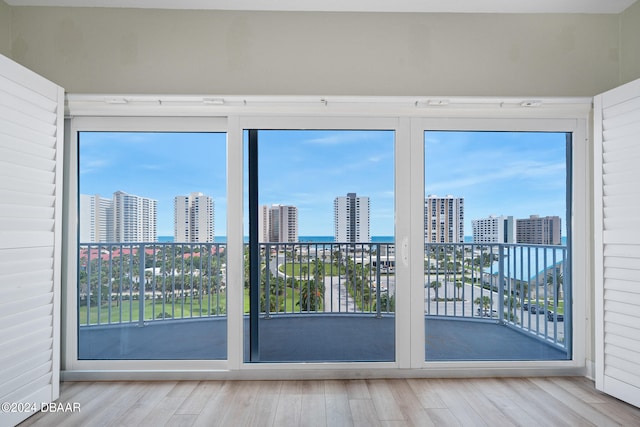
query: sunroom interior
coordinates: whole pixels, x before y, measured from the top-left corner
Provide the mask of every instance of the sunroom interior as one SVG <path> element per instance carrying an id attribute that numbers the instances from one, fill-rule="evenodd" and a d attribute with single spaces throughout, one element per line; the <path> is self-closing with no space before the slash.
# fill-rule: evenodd
<path id="1" fill-rule="evenodd" d="M 64 96 L 55 115 L 64 121 L 64 133 L 56 136 L 54 211 L 51 293 L 51 333 L 44 338 L 52 346 L 46 369 L 18 386 L 10 368 L 2 371 L 14 388 L 4 390 L 2 396 L 30 395 L 48 383 L 48 391 L 37 399 L 56 400 L 59 381 L 151 379 L 263 379 L 573 375 L 595 380 L 597 388 L 638 406 L 640 366 L 636 360 L 640 331 L 631 325 L 638 316 L 638 249 L 630 239 L 639 236 L 637 220 L 619 220 L 629 231 L 624 238 L 603 231 L 614 222 L 603 198 L 610 193 L 603 174 L 615 166 L 600 148 L 611 136 L 602 131 L 607 107 L 618 94 L 598 96 L 621 87 L 637 100 L 640 75 L 640 3 L 629 0 L 578 2 L 535 2 L 520 8 L 499 0 L 472 7 L 402 2 L 393 7 L 379 2 L 372 4 L 257 6 L 248 0 L 231 6 L 221 0 L 214 7 L 195 0 L 151 7 L 132 0 L 115 6 L 101 2 L 0 0 L 0 55 L 63 88 Z M 206 250 L 225 255 L 224 319 L 208 310 L 206 319 L 159 320 L 156 313 L 130 324 L 92 319 L 79 282 L 84 254 L 105 254 L 106 249 L 82 244 L 78 234 L 82 136 L 92 132 L 202 132 L 226 134 L 226 223 L 216 225 L 216 233 L 226 236 L 225 247 Z M 532 332 L 531 310 L 513 308 L 529 325 L 510 325 L 508 319 L 478 319 L 468 322 L 458 314 L 433 316 L 422 297 L 436 291 L 427 287 L 425 244 L 425 135 L 427 131 L 555 132 L 568 135 L 566 224 L 569 236 L 562 271 L 569 290 L 564 289 L 564 322 L 555 317 L 534 321 L 545 327 Z M 392 133 L 393 201 L 394 312 L 380 313 L 382 287 L 378 270 L 377 305 L 371 305 L 367 316 L 326 315 L 323 324 L 319 316 L 267 313 L 260 309 L 258 292 L 242 286 L 262 274 L 245 266 L 252 246 L 250 216 L 258 201 L 251 198 L 251 136 L 270 131 L 383 131 Z M 22 224 L 9 214 L 0 231 L 7 237 L 0 247 L 1 265 L 16 265 L 25 235 L 11 228 Z M 483 352 L 482 339 L 469 347 L 480 349 L 477 356 L 460 355 L 461 341 L 495 334 L 494 348 L 518 341 L 510 355 Z M 188 335 L 217 349 L 214 356 L 205 348 L 184 346 L 176 354 L 165 346 L 152 347 L 169 334 Z M 21 369 L 29 370 L 12 340 L 25 332 L 9 327 L 2 352 Z M 383 246 L 350 249 L 356 265 L 373 265 Z M 22 304 L 19 286 L 15 287 L 16 267 L 3 277 L 0 291 Z M 295 250 L 314 255 L 338 253 L 313 241 Z M 625 339 L 618 343 L 604 338 L 618 324 L 624 325 Z M 5 200 L 21 190 L 9 187 L 10 179 L 0 189 Z M 125 249 L 155 258 L 165 248 L 147 252 L 141 247 Z M 328 331 L 305 343 L 303 337 L 319 329 Z M 468 315 L 483 317 L 481 308 L 471 304 Z M 482 256 L 482 249 L 468 247 L 469 257 Z M 624 308 L 615 306 L 618 291 L 626 299 Z M 12 307 L 7 318 L 17 324 L 17 310 Z M 288 251 L 271 248 L 273 260 Z M 114 263 L 112 251 L 97 258 Z M 13 152 L 9 138 L 0 148 Z M 428 347 L 439 340 L 450 347 Z M 624 248 L 606 247 L 615 240 Z M 505 302 L 502 286 L 496 297 Z M 625 187 L 627 197 L 638 190 Z M 344 340 L 332 349 L 331 340 Z M 621 254 L 625 261 L 607 258 Z"/>

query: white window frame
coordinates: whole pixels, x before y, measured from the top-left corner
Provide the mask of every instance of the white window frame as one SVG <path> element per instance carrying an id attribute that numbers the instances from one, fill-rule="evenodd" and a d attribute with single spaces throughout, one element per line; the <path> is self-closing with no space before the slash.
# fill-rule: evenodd
<path id="1" fill-rule="evenodd" d="M 462 98 L 432 101 L 407 97 L 336 97 L 328 100 L 312 97 L 107 97 L 95 95 L 68 95 L 71 123 L 71 135 L 65 172 L 68 179 L 66 198 L 68 212 L 66 263 L 67 268 L 66 317 L 63 379 L 247 379 L 340 378 L 353 375 L 375 377 L 490 375 L 583 375 L 589 371 L 587 359 L 591 346 L 589 320 L 592 276 L 591 257 L 591 175 L 587 124 L 592 100 L 583 98 L 555 98 L 532 102 L 514 99 Z M 243 356 L 242 289 L 227 288 L 228 361 L 163 361 L 77 360 L 76 300 L 77 238 L 76 233 L 77 167 L 77 131 L 153 130 L 158 131 L 215 131 L 227 133 L 227 271 L 229 282 L 242 281 L 243 243 L 244 129 L 376 129 L 395 130 L 395 177 L 396 243 L 399 260 L 396 270 L 397 283 L 413 283 L 403 292 L 398 292 L 396 306 L 400 307 L 396 316 L 396 360 L 392 362 L 366 363 L 244 363 Z M 573 358 L 567 361 L 425 362 L 423 287 L 424 181 L 423 130 L 459 130 L 552 131 L 573 133 L 572 183 L 573 279 L 574 287 Z"/>
<path id="2" fill-rule="evenodd" d="M 62 293 L 65 304 L 63 315 L 66 325 L 63 331 L 63 369 L 69 373 L 78 372 L 81 378 L 107 378 L 103 373 L 110 370 L 112 374 L 118 372 L 127 372 L 195 370 L 227 370 L 228 365 L 226 360 L 192 360 L 178 361 L 156 360 L 78 360 L 77 266 L 78 241 L 77 223 L 79 186 L 78 177 L 78 134 L 85 131 L 122 132 L 226 132 L 226 118 L 216 117 L 147 117 L 133 116 L 123 117 L 101 116 L 82 116 L 72 118 L 68 127 L 70 131 L 67 139 L 65 165 L 65 198 L 66 202 L 65 247 L 63 263 L 66 267 L 64 283 L 68 284 Z M 64 372 L 63 379 L 75 378 Z M 129 379 L 126 374 L 120 379 Z"/>
<path id="3" fill-rule="evenodd" d="M 409 146 L 400 141 L 408 141 L 409 120 L 404 118 L 380 116 L 376 117 L 347 117 L 327 114 L 310 116 L 263 116 L 257 115 L 238 117 L 237 123 L 230 120 L 237 127 L 230 135 L 230 146 L 240 151 L 244 146 L 242 138 L 245 129 L 273 130 L 299 130 L 303 129 L 322 130 L 389 130 L 395 132 L 394 161 L 396 176 L 394 183 L 395 191 L 395 230 L 396 246 L 404 253 L 400 242 L 408 242 L 408 217 L 406 211 L 399 210 L 398 206 L 409 203 L 408 194 L 404 189 L 409 178 L 408 170 L 401 166 L 409 161 Z M 396 311 L 395 322 L 395 344 L 396 354 L 394 362 L 347 362 L 325 363 L 249 363 L 239 360 L 238 369 L 250 372 L 261 371 L 280 371 L 280 375 L 293 378 L 288 372 L 319 370 L 348 371 L 355 370 L 386 370 L 393 371 L 399 368 L 409 368 L 409 312 Z M 243 294 L 241 287 L 227 287 L 229 304 L 241 307 Z M 408 269 L 406 265 L 396 265 L 396 283 L 409 283 Z M 408 307 L 410 292 L 396 292 L 396 308 L 402 303 Z M 242 260 L 242 251 L 234 256 L 228 251 L 228 266 L 231 258 Z M 228 237 L 228 241 L 242 241 L 243 234 L 236 234 L 232 237 Z M 236 351 L 242 350 L 242 340 L 228 344 L 241 347 Z M 242 219 L 242 215 L 230 215 L 237 221 Z M 230 229 L 240 230 L 240 223 Z M 233 158 L 242 157 L 239 153 L 233 153 Z M 234 336 L 244 336 L 236 332 Z"/>
<path id="4" fill-rule="evenodd" d="M 586 325 L 583 320 L 587 318 L 590 289 L 589 285 L 592 281 L 591 252 L 589 238 L 591 234 L 590 162 L 587 117 L 549 117 L 545 115 L 533 118 L 521 113 L 515 116 L 511 111 L 512 117 L 504 118 L 490 114 L 486 117 L 467 117 L 425 118 L 412 121 L 412 134 L 413 153 L 412 160 L 420 164 L 411 169 L 420 168 L 413 176 L 413 182 L 420 183 L 413 189 L 411 209 L 417 219 L 413 227 L 418 227 L 424 216 L 424 131 L 480 131 L 531 132 L 559 132 L 572 134 L 571 171 L 571 202 L 571 218 L 566 218 L 571 225 L 571 267 L 573 310 L 572 335 L 572 359 L 567 361 L 490 361 L 481 363 L 488 369 L 494 368 L 535 369 L 571 368 L 583 375 L 582 369 L 586 367 L 587 349 Z M 412 342 L 418 342 L 423 337 L 423 346 L 412 353 L 412 366 L 425 368 L 436 367 L 443 369 L 468 369 L 472 370 L 478 366 L 478 362 L 433 362 L 425 361 L 424 346 L 424 322 L 418 322 L 419 309 L 423 303 L 420 298 L 414 298 L 412 310 L 416 317 L 412 318 Z M 421 242 L 415 241 L 412 244 L 412 277 L 422 278 L 423 249 Z M 414 292 L 424 292 L 422 284 L 419 280 L 413 280 Z"/>

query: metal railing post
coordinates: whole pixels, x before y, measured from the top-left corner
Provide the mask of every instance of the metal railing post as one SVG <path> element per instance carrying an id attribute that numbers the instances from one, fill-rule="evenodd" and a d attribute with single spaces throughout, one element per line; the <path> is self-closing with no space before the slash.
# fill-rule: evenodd
<path id="1" fill-rule="evenodd" d="M 97 296 L 97 302 L 96 306 L 97 310 L 97 324 L 101 324 L 101 317 L 102 299 L 101 301 L 102 293 L 102 273 L 101 244 L 97 244 L 97 293 L 96 298 Z"/>
<path id="2" fill-rule="evenodd" d="M 265 290 L 264 288 L 265 296 L 265 313 L 264 318 L 271 318 L 270 309 L 271 297 L 270 293 L 271 281 L 271 258 L 270 254 L 271 250 L 269 242 L 264 244 L 265 256 Z M 278 273 L 277 254 L 276 252 L 275 269 L 275 273 L 276 287 L 278 283 Z"/>
<path id="3" fill-rule="evenodd" d="M 505 258 L 504 247 L 501 243 L 500 245 L 498 245 L 499 252 L 498 279 L 499 277 L 498 292 L 498 317 L 501 323 L 504 321 L 504 295 L 505 279 L 504 262 Z"/>
<path id="4" fill-rule="evenodd" d="M 91 246 L 89 243 L 87 246 L 87 256 L 86 275 L 87 281 L 86 286 L 86 305 L 87 307 L 86 324 L 90 326 L 91 298 L 92 293 L 91 286 L 91 276 L 92 272 L 91 263 L 92 259 L 91 258 Z"/>
<path id="5" fill-rule="evenodd" d="M 380 262 L 380 245 L 376 245 L 376 317 L 381 319 L 381 298 L 380 294 L 381 290 L 381 285 Z"/>
<path id="6" fill-rule="evenodd" d="M 139 316 L 138 327 L 144 327 L 145 305 L 145 285 L 144 281 L 145 277 L 145 245 L 140 243 L 139 254 L 139 276 L 138 280 L 139 300 Z M 133 248 L 132 246 L 131 256 L 133 257 Z"/>

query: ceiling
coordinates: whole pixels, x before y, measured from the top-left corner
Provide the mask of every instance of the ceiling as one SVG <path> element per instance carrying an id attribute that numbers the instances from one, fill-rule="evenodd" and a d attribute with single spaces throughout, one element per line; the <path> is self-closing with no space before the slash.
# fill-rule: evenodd
<path id="1" fill-rule="evenodd" d="M 314 11 L 365 12 L 419 12 L 442 13 L 608 13 L 615 14 L 620 13 L 637 1 L 635 0 L 3 0 L 11 6 L 56 6 L 79 7 L 114 7 L 137 8 L 178 9 L 243 10 L 266 11 Z"/>

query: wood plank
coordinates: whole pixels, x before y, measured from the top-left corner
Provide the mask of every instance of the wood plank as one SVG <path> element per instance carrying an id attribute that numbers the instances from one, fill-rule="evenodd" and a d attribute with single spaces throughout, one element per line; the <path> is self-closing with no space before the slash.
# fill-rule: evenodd
<path id="1" fill-rule="evenodd" d="M 573 412 L 571 408 L 558 401 L 543 389 L 530 382 L 525 378 L 514 378 L 509 380 L 509 386 L 517 393 L 519 393 L 536 405 L 536 417 L 547 420 L 550 425 L 567 426 L 593 426 L 594 424 L 590 422 L 579 414 Z"/>
<path id="2" fill-rule="evenodd" d="M 365 380 L 352 380 L 347 383 L 347 387 L 349 399 L 370 399 L 371 397 Z"/>
<path id="3" fill-rule="evenodd" d="M 220 391 L 222 385 L 222 381 L 200 381 L 197 385 L 185 400 L 181 406 L 176 410 L 176 414 L 191 414 L 198 415 L 211 399 L 212 395 Z"/>
<path id="4" fill-rule="evenodd" d="M 640 409 L 597 391 L 591 380 L 584 378 L 551 377 L 545 378 L 415 379 L 323 380 L 301 381 L 135 381 L 62 383 L 59 403 L 80 403 L 80 412 L 37 413 L 19 426 L 137 425 L 154 427 L 163 425 L 208 426 L 357 426 L 500 425 L 541 426 L 640 425 Z"/>
<path id="5" fill-rule="evenodd" d="M 312 427 L 323 427 L 327 426 L 327 411 L 325 398 L 324 394 L 313 393 L 309 394 L 306 393 L 302 395 L 301 408 L 301 425 Z"/>
<path id="6" fill-rule="evenodd" d="M 537 406 L 533 404 L 528 400 L 512 390 L 504 380 L 495 378 L 488 378 L 481 385 L 474 383 L 474 388 L 480 393 L 484 393 L 486 397 L 492 401 L 497 408 L 498 408 L 512 420 L 513 424 L 524 426 L 539 426 L 540 422 L 537 417 L 538 413 Z"/>
<path id="7" fill-rule="evenodd" d="M 485 391 L 491 388 L 485 385 L 485 380 L 481 379 L 474 379 L 473 381 L 461 379 L 455 383 L 459 386 L 458 391 L 462 397 L 484 421 L 488 425 L 507 425 L 513 423 L 515 420 L 502 411 L 485 395 Z"/>
<path id="8" fill-rule="evenodd" d="M 551 380 L 547 378 L 531 378 L 527 381 L 537 385 L 555 398 L 556 401 L 561 402 L 565 405 L 570 408 L 572 412 L 576 412 L 596 425 L 600 426 L 609 423 L 611 419 L 592 406 L 573 395 L 567 390 L 561 387 Z"/>
<path id="9" fill-rule="evenodd" d="M 422 404 L 418 396 L 413 391 L 407 380 L 403 379 L 404 380 L 387 380 L 387 386 L 389 387 L 391 394 L 403 416 L 404 422 L 409 425 L 418 426 L 434 426 L 436 425 L 431 419 Z"/>
<path id="10" fill-rule="evenodd" d="M 640 409 L 632 406 L 624 402 L 602 392 L 596 389 L 593 381 L 587 378 L 581 377 L 564 377 L 552 379 L 555 383 L 562 387 L 576 397 L 587 403 L 613 421 L 623 426 L 640 425 Z"/>
<path id="11" fill-rule="evenodd" d="M 255 388 L 255 392 L 251 401 L 245 403 L 252 409 L 249 412 L 244 407 L 243 409 L 247 416 L 245 425 L 258 427 L 265 426 L 275 426 L 274 422 L 282 383 L 282 381 L 247 381 L 248 384 Z"/>
<path id="12" fill-rule="evenodd" d="M 346 427 L 354 426 L 350 408 L 347 386 L 348 380 L 329 380 L 324 382 L 325 390 L 325 401 L 327 422 L 327 426 Z"/>
<path id="13" fill-rule="evenodd" d="M 141 425 L 143 421 L 148 416 L 176 385 L 177 381 L 158 381 L 160 382 L 147 383 L 143 394 L 137 402 L 131 406 L 130 410 L 114 421 L 114 424 L 118 425 L 127 426 Z"/>
<path id="14" fill-rule="evenodd" d="M 176 427 L 189 427 L 193 426 L 197 415 L 193 414 L 175 414 L 170 418 L 166 424 L 167 426 Z"/>
<path id="15" fill-rule="evenodd" d="M 130 412 L 137 402 L 144 394 L 148 387 L 148 383 L 144 382 L 134 382 L 133 384 L 121 383 L 119 387 L 119 393 L 106 404 L 100 400 L 89 402 L 95 404 L 95 408 L 86 411 L 83 407 L 81 412 L 87 415 L 86 421 L 80 425 L 107 425 L 112 423 L 119 418 Z"/>
<path id="16" fill-rule="evenodd" d="M 378 418 L 375 407 L 370 399 L 351 399 L 349 402 L 353 420 L 355 426 L 364 426 L 373 427 L 382 426 L 381 422 Z"/>
<path id="17" fill-rule="evenodd" d="M 285 427 L 290 426 L 297 426 L 301 425 L 302 419 L 302 399 L 303 381 L 284 381 L 281 387 L 278 404 L 276 410 L 274 422 L 275 426 Z"/>
<path id="18" fill-rule="evenodd" d="M 462 425 L 469 426 L 487 426 L 480 416 L 466 400 L 462 398 L 460 390 L 460 380 L 456 379 L 432 379 L 431 382 L 436 388 L 436 392 L 449 409 L 459 421 Z"/>
<path id="19" fill-rule="evenodd" d="M 447 426 L 451 427 L 456 426 L 463 426 L 460 422 L 449 409 L 443 408 L 429 408 L 425 410 L 430 418 L 436 426 Z"/>
<path id="20" fill-rule="evenodd" d="M 239 383 L 232 381 L 226 381 L 221 384 L 220 389 L 207 403 L 205 408 L 200 413 L 193 425 L 207 427 L 224 425 L 223 423 L 227 415 L 233 408 L 239 388 Z"/>
<path id="21" fill-rule="evenodd" d="M 368 380 L 366 382 L 372 402 L 378 415 L 378 419 L 382 421 L 390 421 L 397 420 L 401 421 L 405 419 L 401 409 L 393 395 L 390 388 L 390 384 L 385 380 Z"/>
<path id="22" fill-rule="evenodd" d="M 430 383 L 430 379 L 408 379 L 407 382 L 420 401 L 423 408 L 428 409 L 432 408 L 435 409 L 442 409 L 447 408 L 446 404 L 442 400 L 437 394 L 434 387 Z"/>

